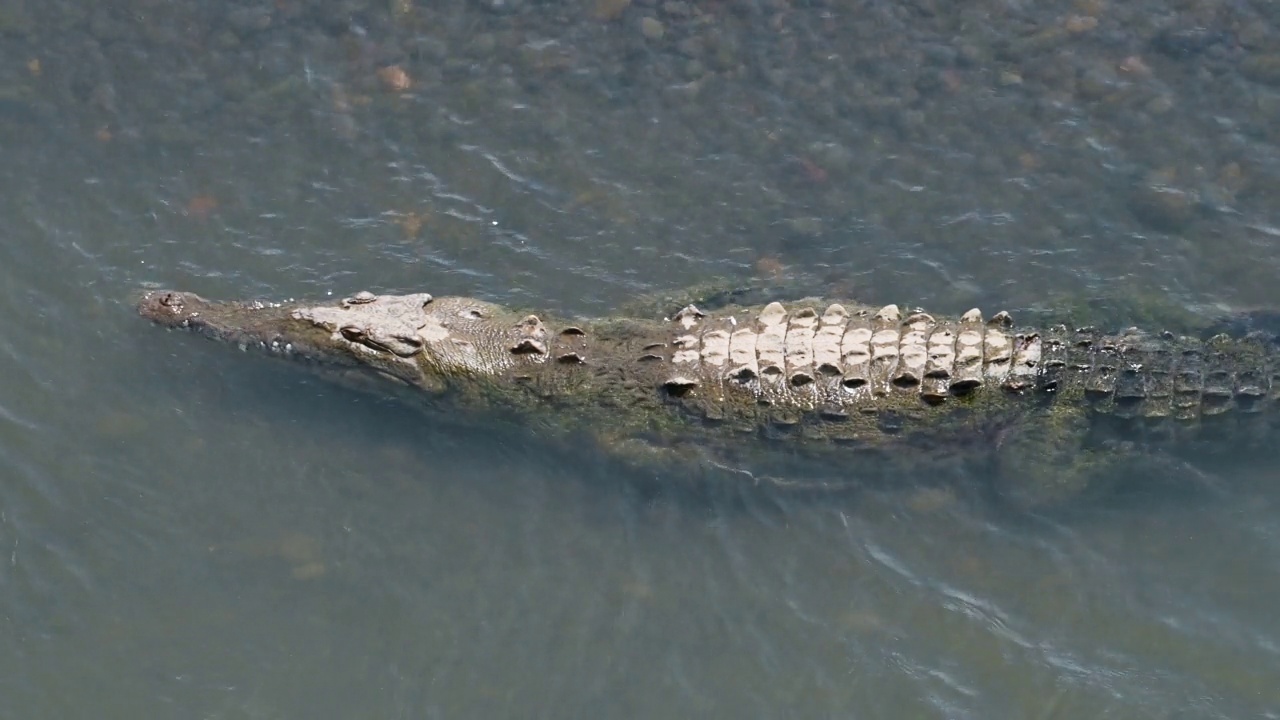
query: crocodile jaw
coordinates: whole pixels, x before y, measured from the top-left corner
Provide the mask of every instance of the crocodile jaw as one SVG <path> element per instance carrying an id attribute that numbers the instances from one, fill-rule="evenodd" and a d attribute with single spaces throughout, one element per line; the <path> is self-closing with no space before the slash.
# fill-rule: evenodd
<path id="1" fill-rule="evenodd" d="M 147 292 L 138 303 L 139 315 L 165 327 L 187 329 L 245 349 L 254 348 L 293 359 L 310 360 L 323 364 L 360 367 L 432 392 L 480 377 L 507 374 L 524 365 L 539 365 L 547 359 L 546 329 L 536 316 L 522 317 L 496 305 L 469 298 L 454 297 L 434 298 L 426 293 L 380 296 L 365 291 L 343 300 L 324 303 L 211 302 L 193 293 L 164 290 Z"/>
<path id="2" fill-rule="evenodd" d="M 138 302 L 137 310 L 140 315 L 163 327 L 190 330 L 214 340 L 238 346 L 243 350 L 252 348 L 303 359 L 349 364 L 325 339 L 313 324 L 295 318 L 296 306 L 256 301 L 250 302 L 211 302 L 194 293 L 165 290 L 147 291 Z"/>

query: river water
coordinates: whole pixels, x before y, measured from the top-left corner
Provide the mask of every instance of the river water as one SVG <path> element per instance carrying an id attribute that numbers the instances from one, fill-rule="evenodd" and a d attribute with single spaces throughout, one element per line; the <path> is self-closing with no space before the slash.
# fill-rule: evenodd
<path id="1" fill-rule="evenodd" d="M 869 0 L 242 0 L 0 1 L 0 717 L 296 718 L 304 717 L 1280 718 L 1280 486 L 1274 465 L 1207 469 L 1197 488 L 1097 501 L 1057 514 L 1017 515 L 915 478 L 830 500 L 751 497 L 703 502 L 639 492 L 587 458 L 561 457 L 522 441 L 433 426 L 395 403 L 334 388 L 289 368 L 150 327 L 130 311 L 139 288 L 171 285 L 213 297 L 321 297 L 363 290 L 460 294 L 584 315 L 711 278 L 800 282 L 818 293 L 921 305 L 935 311 L 1103 309 L 1119 322 L 1280 304 L 1280 14 L 1273 3 L 1222 0 L 893 2 Z"/>

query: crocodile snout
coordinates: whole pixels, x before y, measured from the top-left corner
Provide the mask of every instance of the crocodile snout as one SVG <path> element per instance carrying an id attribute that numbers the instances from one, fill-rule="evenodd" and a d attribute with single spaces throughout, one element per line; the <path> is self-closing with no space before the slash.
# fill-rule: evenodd
<path id="1" fill-rule="evenodd" d="M 166 290 L 146 291 L 137 304 L 137 311 L 141 316 L 163 325 L 176 326 L 191 317 L 190 307 L 195 304 L 206 302 L 195 294 Z"/>

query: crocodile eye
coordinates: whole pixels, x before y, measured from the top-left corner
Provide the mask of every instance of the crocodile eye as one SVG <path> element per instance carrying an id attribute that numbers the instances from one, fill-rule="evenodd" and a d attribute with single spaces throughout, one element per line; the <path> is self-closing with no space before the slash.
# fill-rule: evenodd
<path id="1" fill-rule="evenodd" d="M 462 311 L 458 314 L 462 317 L 474 319 L 481 319 L 486 317 L 486 315 L 481 309 L 472 307 Z"/>

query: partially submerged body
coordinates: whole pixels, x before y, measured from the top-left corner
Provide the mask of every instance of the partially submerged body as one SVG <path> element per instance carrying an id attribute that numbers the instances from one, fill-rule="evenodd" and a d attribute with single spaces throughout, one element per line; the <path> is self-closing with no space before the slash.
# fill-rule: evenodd
<path id="1" fill-rule="evenodd" d="M 669 316 L 566 320 L 517 312 L 471 298 L 364 294 L 326 304 L 214 303 L 188 293 L 161 291 L 145 295 L 138 312 L 161 325 L 194 329 L 213 338 L 387 381 L 387 387 L 409 388 L 443 419 L 463 417 L 522 426 L 555 441 L 591 440 L 614 455 L 660 468 L 714 471 L 786 484 L 829 487 L 855 483 L 868 474 L 979 463 L 991 470 L 1005 493 L 1033 505 L 1077 494 L 1096 479 L 1151 448 L 1226 447 L 1259 435 L 1271 420 L 1274 343 L 1258 334 L 1204 339 L 1130 329 L 1116 334 L 1067 327 L 1017 328 L 1006 312 L 986 318 L 975 309 L 951 319 L 886 307 L 811 301 L 702 311 L 692 304 Z M 773 474 L 780 458 L 811 460 L 803 476 Z"/>

